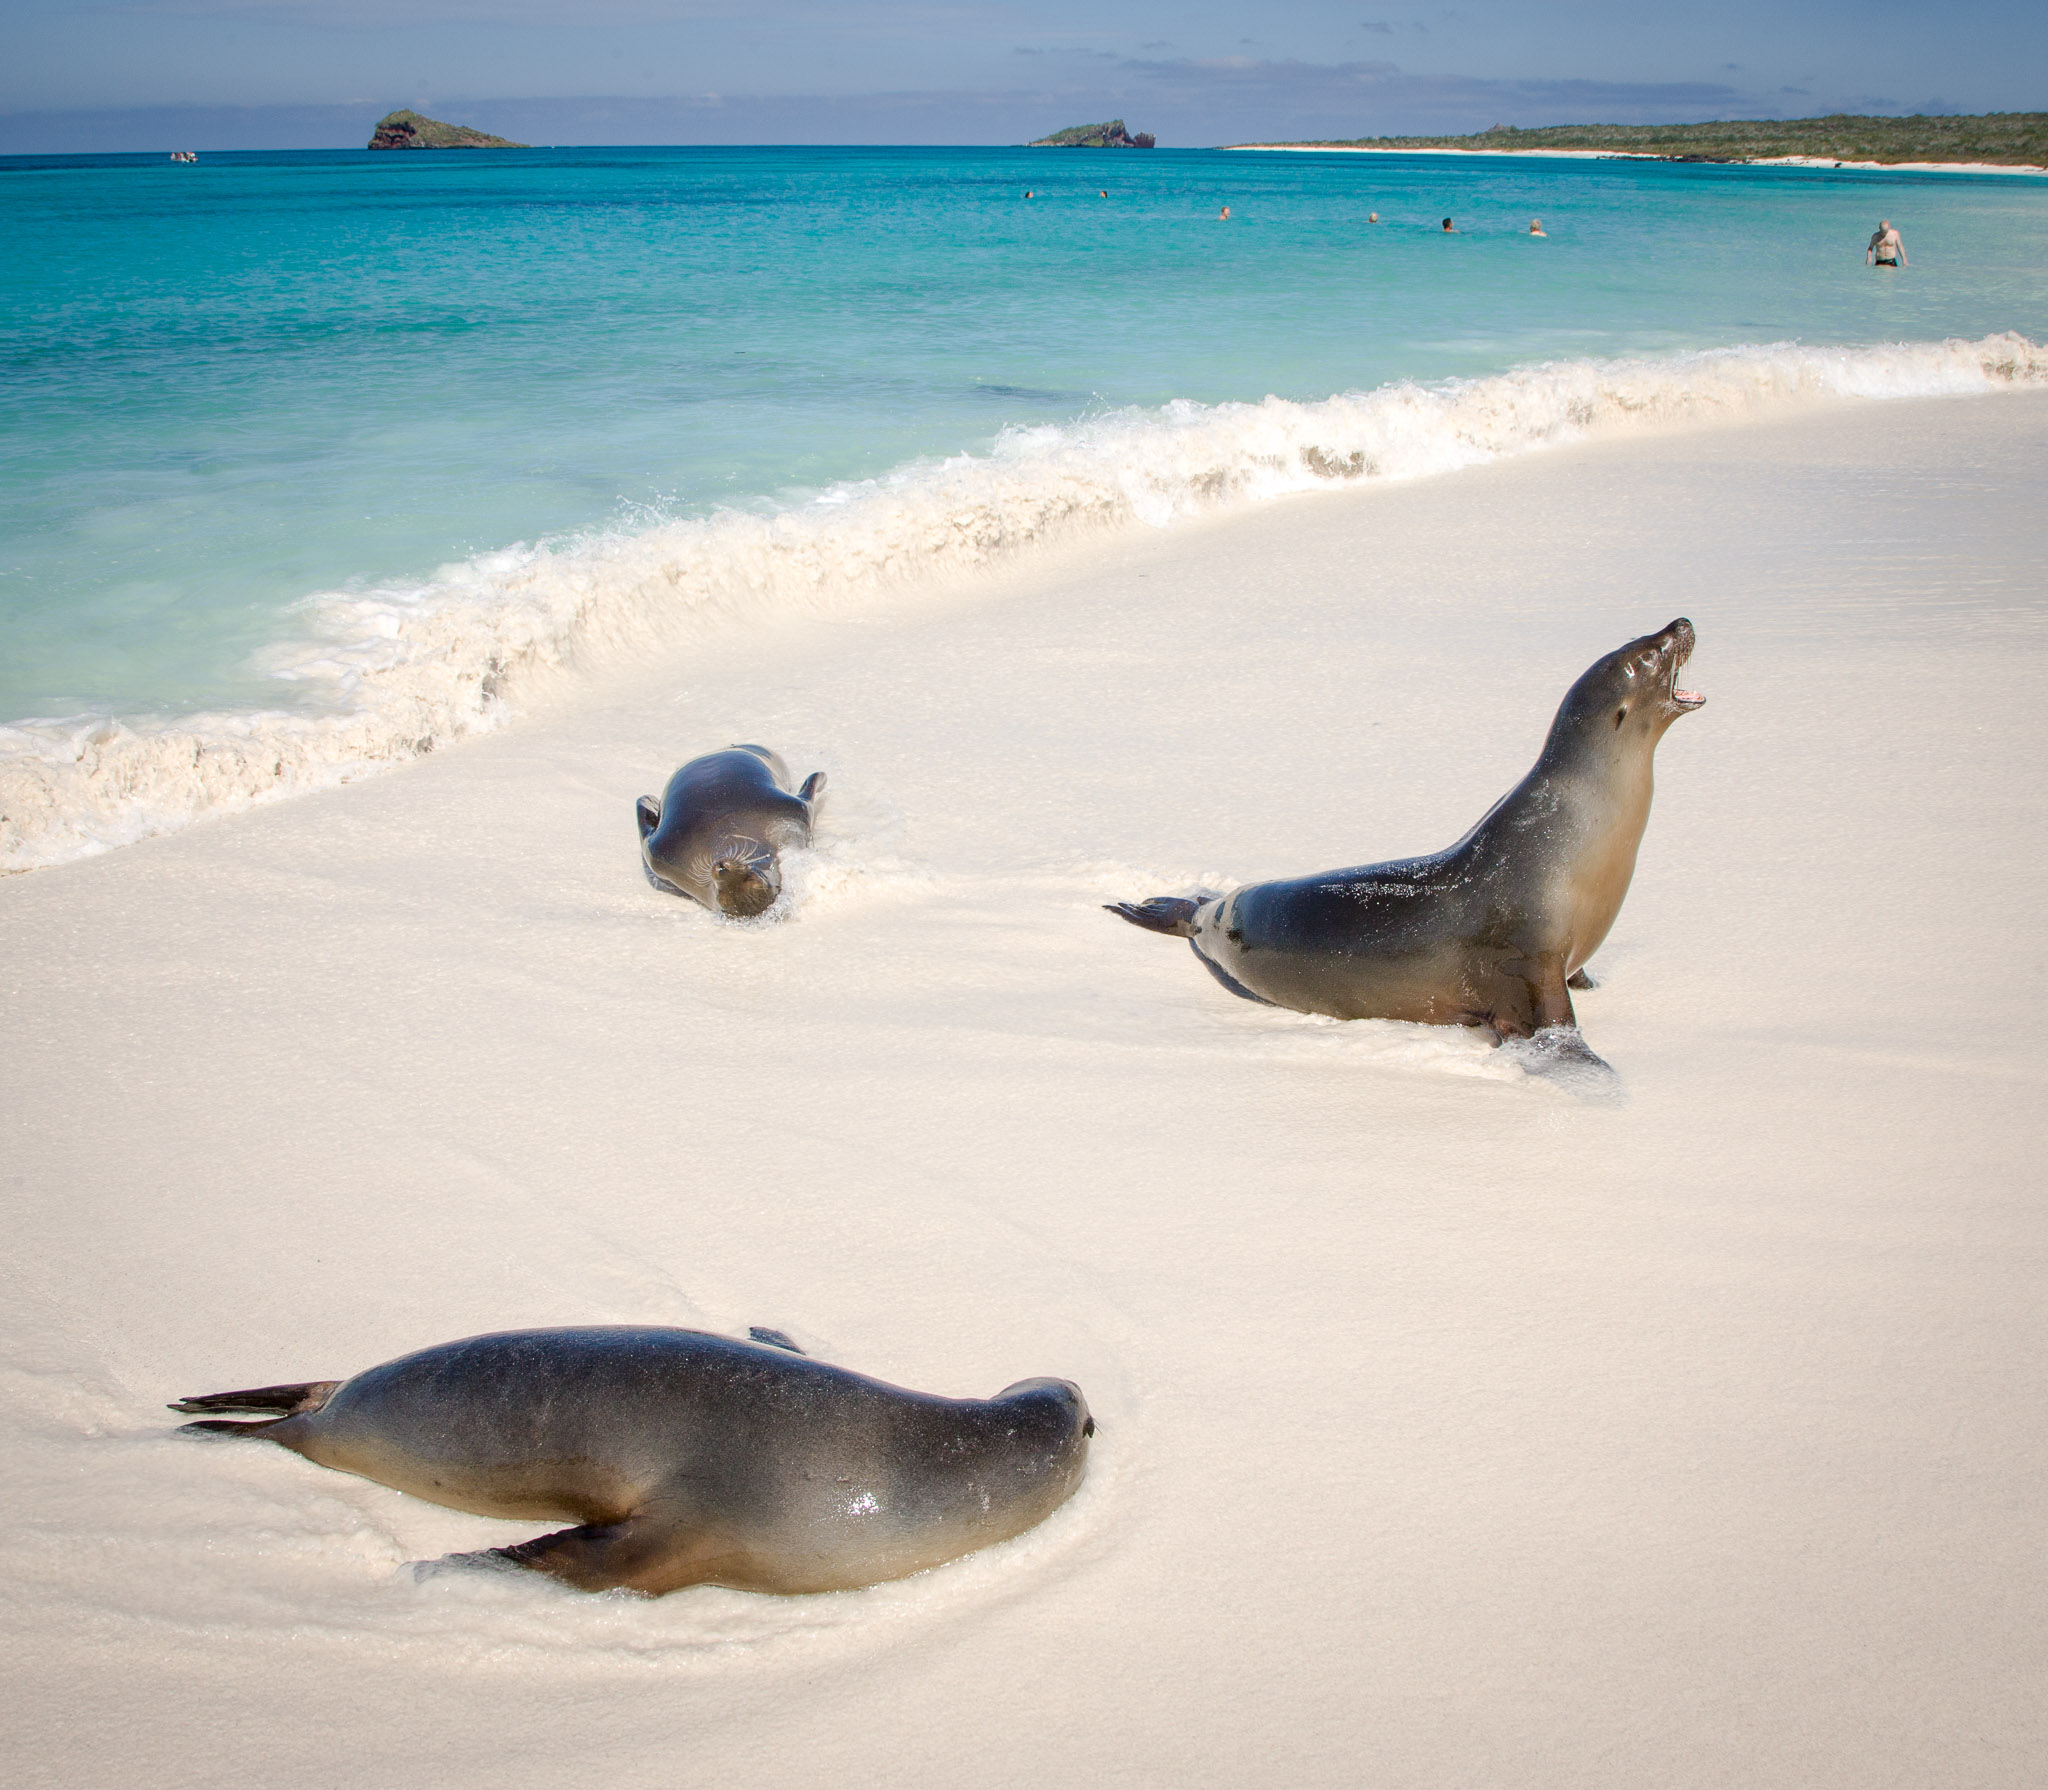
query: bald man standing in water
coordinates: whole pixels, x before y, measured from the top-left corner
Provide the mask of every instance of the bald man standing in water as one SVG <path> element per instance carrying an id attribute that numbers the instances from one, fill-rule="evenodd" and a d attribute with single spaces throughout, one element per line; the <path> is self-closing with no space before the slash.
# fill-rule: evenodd
<path id="1" fill-rule="evenodd" d="M 1866 254 L 1866 264 L 1881 267 L 1902 267 L 1908 264 L 1901 236 L 1888 220 L 1881 219 L 1878 231 L 1871 237 Z"/>

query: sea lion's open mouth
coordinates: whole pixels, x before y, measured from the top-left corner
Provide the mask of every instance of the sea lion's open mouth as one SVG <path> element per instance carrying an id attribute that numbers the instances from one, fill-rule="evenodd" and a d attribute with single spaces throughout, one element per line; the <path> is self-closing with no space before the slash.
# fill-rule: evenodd
<path id="1" fill-rule="evenodd" d="M 1682 710 L 1696 709 L 1706 702 L 1705 695 L 1695 690 L 1679 687 L 1677 680 L 1679 672 L 1691 655 L 1696 643 L 1696 634 L 1689 622 L 1682 620 L 1673 626 L 1669 655 L 1668 693 L 1671 701 Z"/>

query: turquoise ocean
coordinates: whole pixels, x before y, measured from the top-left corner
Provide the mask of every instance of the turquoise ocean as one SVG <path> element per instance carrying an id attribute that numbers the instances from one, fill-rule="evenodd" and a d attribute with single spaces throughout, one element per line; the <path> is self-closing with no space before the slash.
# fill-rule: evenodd
<path id="1" fill-rule="evenodd" d="M 1812 401 L 1984 390 L 2047 377 L 2048 179 L 1559 159 L 1145 151 L 693 148 L 207 155 L 194 167 L 141 156 L 0 158 L 0 865 L 25 869 L 416 753 L 510 713 L 523 674 L 657 636 L 703 607 L 846 602 L 890 579 L 984 563 L 1062 528 L 1148 523 L 1334 483 L 1435 472 L 1608 429 Z M 1900 225 L 1912 265 L 1873 273 L 1862 249 L 1880 214 Z"/>

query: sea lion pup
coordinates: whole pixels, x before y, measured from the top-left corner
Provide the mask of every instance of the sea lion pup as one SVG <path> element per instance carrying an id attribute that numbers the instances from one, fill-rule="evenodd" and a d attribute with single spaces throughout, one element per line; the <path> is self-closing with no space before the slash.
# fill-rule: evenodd
<path id="1" fill-rule="evenodd" d="M 1697 638 L 1691 622 L 1682 618 L 1598 660 L 1568 691 L 1533 770 L 1457 844 L 1436 855 L 1251 885 L 1225 897 L 1159 898 L 1109 908 L 1136 925 L 1189 939 L 1196 954 L 1224 986 L 1248 999 L 1323 1015 L 1490 1027 L 1496 1040 L 1573 1027 L 1570 1055 L 1591 1057 L 1578 1038 L 1569 987 L 1591 987 L 1580 968 L 1605 939 L 1626 894 L 1651 806 L 1653 751 L 1672 721 L 1705 701 L 1675 681 Z"/>
<path id="2" fill-rule="evenodd" d="M 643 795 L 636 804 L 643 859 L 650 879 L 719 913 L 744 919 L 760 915 L 781 892 L 780 851 L 809 843 L 815 806 L 826 784 L 824 772 L 813 773 L 793 795 L 786 765 L 776 753 L 763 746 L 742 744 L 688 761 L 671 777 L 659 802 Z"/>
<path id="3" fill-rule="evenodd" d="M 1078 1387 L 1059 1379 L 1025 1380 L 984 1401 L 910 1392 L 807 1357 L 782 1333 L 758 1328 L 746 1342 L 686 1329 L 620 1326 L 502 1332 L 430 1347 L 349 1378 L 180 1399 L 174 1411 L 272 1413 L 264 1422 L 193 1422 L 184 1431 L 254 1437 L 439 1504 L 486 1516 L 572 1521 L 580 1526 L 454 1561 L 507 1561 L 587 1590 L 625 1589 L 653 1595 L 705 1583 L 761 1592 L 806 1593 L 855 1588 L 916 1572 L 1026 1531 L 1063 1503 L 1082 1481 L 1093 1423 Z"/>

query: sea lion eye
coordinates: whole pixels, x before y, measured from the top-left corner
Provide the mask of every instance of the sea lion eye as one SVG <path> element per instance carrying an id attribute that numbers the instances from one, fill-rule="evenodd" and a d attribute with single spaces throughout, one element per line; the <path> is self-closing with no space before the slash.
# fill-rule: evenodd
<path id="1" fill-rule="evenodd" d="M 1626 705 L 1617 710 L 1614 724 L 1617 730 L 1621 727 L 1628 711 Z"/>

